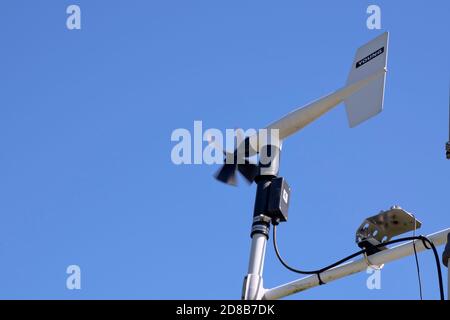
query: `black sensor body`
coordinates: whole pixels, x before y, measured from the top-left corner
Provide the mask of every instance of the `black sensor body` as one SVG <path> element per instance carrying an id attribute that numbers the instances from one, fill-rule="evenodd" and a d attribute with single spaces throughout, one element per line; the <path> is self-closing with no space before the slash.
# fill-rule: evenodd
<path id="1" fill-rule="evenodd" d="M 276 177 L 269 180 L 258 181 L 257 184 L 258 184 L 255 202 L 254 216 L 265 215 L 270 217 L 274 221 L 283 222 L 287 221 L 291 190 L 285 179 L 282 177 Z"/>

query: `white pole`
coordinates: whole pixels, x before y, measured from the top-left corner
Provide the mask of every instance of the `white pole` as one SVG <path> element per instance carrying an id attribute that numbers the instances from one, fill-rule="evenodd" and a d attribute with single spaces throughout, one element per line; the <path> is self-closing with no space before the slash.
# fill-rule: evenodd
<path id="1" fill-rule="evenodd" d="M 442 261 L 444 265 L 448 268 L 448 275 L 447 273 L 448 279 L 448 284 L 447 297 L 449 301 L 450 299 L 450 232 L 447 237 L 447 244 L 442 255 Z"/>
<path id="2" fill-rule="evenodd" d="M 252 239 L 252 243 L 248 271 L 249 274 L 256 274 L 262 276 L 264 261 L 266 248 L 267 240 L 266 236 L 262 234 L 255 234 Z"/>
<path id="3" fill-rule="evenodd" d="M 263 234 L 259 233 L 255 233 L 252 237 L 252 241 L 248 271 L 247 275 L 244 282 L 243 294 L 242 298 L 245 300 L 258 300 L 262 299 L 263 291 L 263 280 L 262 276 L 265 256 L 267 241 L 267 237 Z"/>
<path id="4" fill-rule="evenodd" d="M 450 300 L 450 260 L 449 258 L 447 263 L 448 275 L 448 290 L 447 292 L 448 300 Z"/>
<path id="5" fill-rule="evenodd" d="M 274 288 L 265 290 L 263 298 L 268 300 L 279 299 L 284 297 L 319 285 L 319 281 L 317 275 L 311 275 Z M 320 276 L 323 282 L 327 283 L 344 277 L 353 274 L 366 270 L 368 266 L 367 259 L 363 258 L 358 260 L 344 264 L 323 272 Z M 408 242 L 369 256 L 370 265 L 380 265 L 414 254 L 413 241 Z M 427 238 L 433 242 L 436 247 L 445 243 L 446 243 L 448 233 L 450 233 L 450 228 L 449 228 L 427 236 Z M 425 250 L 425 248 L 422 241 L 416 240 L 415 244 L 417 252 Z"/>

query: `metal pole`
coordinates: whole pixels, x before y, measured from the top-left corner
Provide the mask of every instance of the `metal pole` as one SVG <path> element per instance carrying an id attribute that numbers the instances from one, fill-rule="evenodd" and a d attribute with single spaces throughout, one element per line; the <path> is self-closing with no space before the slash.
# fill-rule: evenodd
<path id="1" fill-rule="evenodd" d="M 449 88 L 449 139 L 447 143 L 446 144 L 446 158 L 449 159 L 450 159 L 450 86 Z"/>
<path id="2" fill-rule="evenodd" d="M 317 275 L 311 275 L 274 288 L 265 290 L 263 298 L 268 300 L 279 299 L 284 297 L 319 285 L 319 280 Z M 344 264 L 323 272 L 320 276 L 323 282 L 327 283 L 344 277 L 353 274 L 366 270 L 368 266 L 368 261 L 364 258 Z M 380 252 L 369 256 L 369 261 L 371 265 L 381 265 L 410 255 L 414 254 L 413 241 L 408 242 Z M 427 236 L 434 244 L 436 246 L 446 243 L 447 236 L 450 232 L 450 228 L 449 228 Z M 415 245 L 417 253 L 426 249 L 421 241 L 416 241 Z"/>
<path id="3" fill-rule="evenodd" d="M 262 299 L 263 292 L 263 280 L 262 276 L 264 264 L 265 254 L 266 250 L 267 238 L 264 234 L 258 233 L 253 235 L 249 262 L 248 273 L 246 277 L 245 277 L 243 290 L 242 297 L 243 300 L 258 300 Z"/>
<path id="4" fill-rule="evenodd" d="M 450 300 L 450 257 L 447 261 L 448 275 L 448 290 L 447 292 L 448 300 Z"/>
<path id="5" fill-rule="evenodd" d="M 248 274 L 256 274 L 261 276 L 263 271 L 264 262 L 266 249 L 267 239 L 265 235 L 261 234 L 255 234 L 252 239 L 252 243 L 248 270 Z"/>
<path id="6" fill-rule="evenodd" d="M 251 233 L 252 242 L 251 246 L 248 273 L 244 280 L 242 295 L 242 300 L 260 300 L 264 292 L 262 275 L 266 249 L 267 242 L 269 235 L 269 231 L 271 220 L 272 219 L 264 214 L 265 204 L 267 200 L 270 184 L 270 177 L 269 177 L 258 182 L 258 185 L 256 194 L 254 214 Z"/>
<path id="7" fill-rule="evenodd" d="M 241 299 L 246 300 L 261 300 L 264 293 L 263 280 L 262 276 L 266 249 L 267 241 L 269 237 L 270 226 L 272 219 L 267 213 L 267 205 L 270 194 L 270 186 L 273 179 L 277 176 L 279 168 L 280 152 L 280 141 L 269 141 L 276 144 L 269 144 L 261 147 L 267 151 L 260 154 L 259 174 L 255 179 L 257 186 L 251 234 L 252 242 L 249 262 L 248 273 L 244 279 Z M 272 135 L 268 138 L 272 139 Z"/>
<path id="8" fill-rule="evenodd" d="M 448 290 L 447 292 L 448 300 L 450 300 L 450 232 L 447 236 L 447 244 L 443 252 L 442 257 L 442 261 L 444 265 L 448 268 Z"/>

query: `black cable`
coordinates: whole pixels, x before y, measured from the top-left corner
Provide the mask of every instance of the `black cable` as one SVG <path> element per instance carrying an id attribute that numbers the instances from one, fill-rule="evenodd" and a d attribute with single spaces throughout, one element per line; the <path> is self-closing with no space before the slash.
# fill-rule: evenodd
<path id="1" fill-rule="evenodd" d="M 283 259 L 280 254 L 278 248 L 276 238 L 276 225 L 273 225 L 273 243 L 275 252 L 278 259 L 284 267 L 293 272 L 301 274 L 316 274 L 320 279 L 320 273 L 335 267 L 349 260 L 362 254 L 367 253 L 367 249 L 363 249 L 348 256 L 326 267 L 317 270 L 305 271 L 290 267 Z M 433 242 L 426 237 L 419 235 L 421 236 L 408 237 L 400 238 L 388 241 L 374 246 L 375 247 L 382 247 L 388 245 L 406 241 L 421 240 L 423 243 L 425 248 L 429 249 L 426 245 L 427 242 L 433 251 L 436 263 L 438 277 L 440 296 L 440 300 L 445 300 L 444 293 L 442 274 L 439 257 L 437 250 Z"/>
<path id="2" fill-rule="evenodd" d="M 419 262 L 416 248 L 415 241 L 413 241 L 413 246 L 415 259 L 417 274 L 418 278 L 419 292 L 420 296 L 420 300 L 423 300 L 422 285 Z M 413 238 L 414 236 L 415 238 L 417 227 L 417 220 L 413 214 L 414 222 Z"/>
<path id="3" fill-rule="evenodd" d="M 284 260 L 281 256 L 278 249 L 276 238 L 276 225 L 274 225 L 273 228 L 273 243 L 275 252 L 278 259 L 284 267 L 291 271 L 296 273 L 309 275 L 314 274 L 319 274 L 340 264 L 360 255 L 364 253 L 365 251 L 364 249 L 357 252 L 333 264 L 321 269 L 309 271 L 300 270 L 289 266 Z"/>
<path id="4" fill-rule="evenodd" d="M 423 300 L 422 287 L 421 277 L 420 273 L 420 269 L 417 252 L 415 244 L 415 242 L 413 242 L 413 246 L 415 259 L 417 273 L 418 279 L 419 288 L 420 300 Z"/>

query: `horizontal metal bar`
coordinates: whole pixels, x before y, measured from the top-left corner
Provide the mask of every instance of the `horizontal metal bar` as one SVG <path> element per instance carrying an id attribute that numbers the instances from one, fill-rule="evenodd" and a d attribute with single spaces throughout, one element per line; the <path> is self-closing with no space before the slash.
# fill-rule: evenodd
<path id="1" fill-rule="evenodd" d="M 279 299 L 284 297 L 319 285 L 319 280 L 317 275 L 311 275 L 271 289 L 266 289 L 263 298 L 268 300 Z M 413 241 L 408 241 L 406 243 L 390 248 L 369 256 L 369 261 L 371 265 L 381 265 L 414 254 Z M 319 276 L 325 284 L 343 277 L 363 271 L 368 268 L 368 261 L 364 258 L 341 265 L 323 272 Z M 427 238 L 433 242 L 435 246 L 438 246 L 446 243 L 448 233 L 450 233 L 450 228 L 448 228 L 427 236 Z M 415 246 L 418 253 L 426 249 L 422 241 L 416 240 Z"/>

